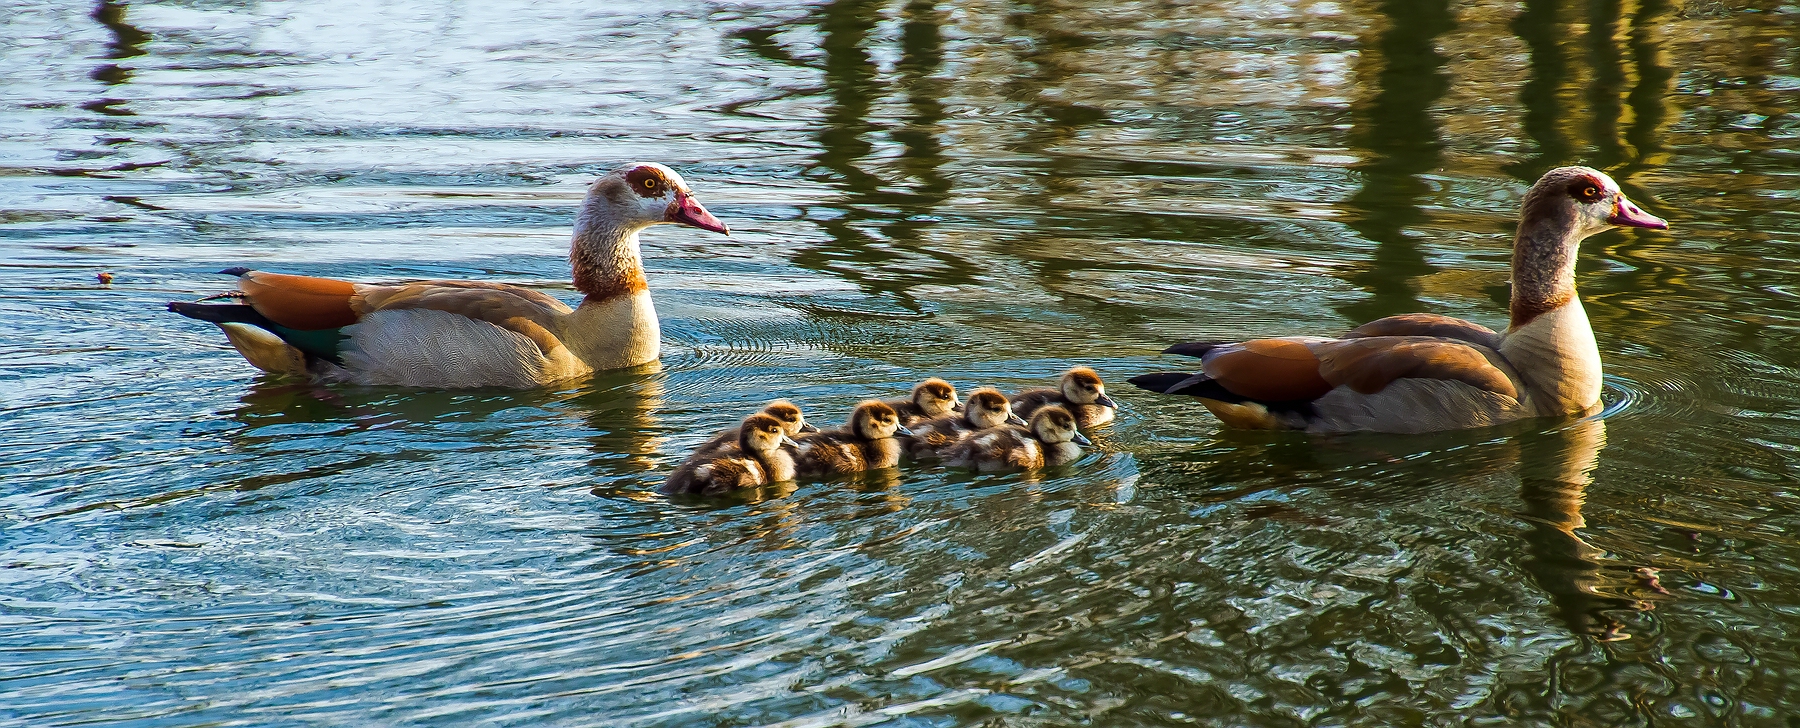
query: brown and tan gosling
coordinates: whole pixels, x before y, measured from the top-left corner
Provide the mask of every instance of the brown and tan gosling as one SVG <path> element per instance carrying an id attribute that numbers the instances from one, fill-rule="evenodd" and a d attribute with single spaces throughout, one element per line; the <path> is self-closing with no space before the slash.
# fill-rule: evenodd
<path id="1" fill-rule="evenodd" d="M 1114 419 L 1117 404 L 1106 394 L 1104 382 L 1093 369 L 1078 366 L 1070 369 L 1062 375 L 1057 389 L 1042 388 L 1023 391 L 1013 397 L 1011 404 L 1014 411 L 1022 417 L 1029 417 L 1039 408 L 1053 404 L 1062 406 L 1075 416 L 1079 427 L 1086 428 L 1109 423 Z"/>
<path id="2" fill-rule="evenodd" d="M 903 426 L 909 427 L 956 412 L 963 411 L 954 386 L 945 380 L 933 377 L 923 380 L 913 387 L 910 397 L 906 399 L 892 399 L 885 402 L 897 412 Z"/>
<path id="3" fill-rule="evenodd" d="M 959 442 L 943 453 L 946 465 L 988 471 L 1026 469 L 1070 463 L 1082 456 L 1081 446 L 1091 444 L 1078 430 L 1075 416 L 1061 405 L 1047 405 L 1035 410 L 1028 428 L 1005 426 L 980 431 Z"/>
<path id="4" fill-rule="evenodd" d="M 1007 398 L 998 389 L 983 387 L 971 392 L 961 414 L 949 414 L 915 426 L 907 449 L 913 458 L 939 457 L 941 452 L 973 433 L 1009 423 L 1023 426 L 1027 422 L 1015 414 Z"/>
<path id="5" fill-rule="evenodd" d="M 737 443 L 710 451 L 698 451 L 690 455 L 669 477 L 661 491 L 674 494 L 716 495 L 793 479 L 796 473 L 796 464 L 792 452 L 786 449 L 797 445 L 786 433 L 785 424 L 776 417 L 759 413 L 746 418 L 738 429 Z"/>
<path id="6" fill-rule="evenodd" d="M 799 474 L 810 477 L 826 477 L 893 467 L 899 463 L 902 446 L 896 435 L 911 435 L 910 431 L 899 422 L 899 416 L 891 406 L 878 400 L 869 400 L 858 404 L 844 428 L 807 435 L 799 439 L 796 460 Z"/>
<path id="7" fill-rule="evenodd" d="M 819 431 L 817 427 L 807 423 L 800 407 L 785 399 L 780 399 L 771 402 L 761 410 L 760 414 L 771 416 L 781 421 L 785 433 L 791 438 L 804 433 Z M 697 448 L 695 452 L 705 452 L 729 446 L 735 446 L 739 439 L 741 426 L 723 429 Z"/>

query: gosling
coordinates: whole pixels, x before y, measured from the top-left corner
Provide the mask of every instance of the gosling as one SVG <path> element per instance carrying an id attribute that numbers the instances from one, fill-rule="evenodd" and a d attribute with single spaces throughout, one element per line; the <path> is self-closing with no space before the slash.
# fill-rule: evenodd
<path id="1" fill-rule="evenodd" d="M 955 412 L 963 412 L 963 406 L 959 403 L 955 387 L 947 381 L 934 377 L 923 380 L 913 387 L 910 398 L 888 400 L 884 402 L 896 411 L 903 426 L 910 427 Z"/>
<path id="2" fill-rule="evenodd" d="M 678 494 L 715 495 L 792 479 L 796 476 L 796 463 L 791 449 L 798 444 L 786 434 L 786 424 L 775 416 L 759 413 L 747 417 L 738 429 L 738 442 L 710 451 L 698 451 L 688 457 L 670 476 L 662 489 L 663 493 Z"/>
<path id="3" fill-rule="evenodd" d="M 971 392 L 961 415 L 946 415 L 916 426 L 908 447 L 909 454 L 915 458 L 939 457 L 941 452 L 973 433 L 1006 424 L 1025 425 L 1026 421 L 1015 414 L 1006 397 L 997 389 L 986 387 Z"/>
<path id="4" fill-rule="evenodd" d="M 771 416 L 781 421 L 786 435 L 791 438 L 804 433 L 819 431 L 817 427 L 807 423 L 801 408 L 785 399 L 779 399 L 771 402 L 761 410 L 760 414 Z M 738 445 L 741 427 L 732 427 L 720 431 L 696 449 L 696 452 L 707 452 Z"/>
<path id="5" fill-rule="evenodd" d="M 1024 391 L 1013 397 L 1011 404 L 1013 410 L 1023 417 L 1029 417 L 1041 407 L 1051 404 L 1061 405 L 1075 416 L 1079 427 L 1087 428 L 1111 422 L 1114 418 L 1117 405 L 1106 393 L 1103 381 L 1093 369 L 1078 366 L 1070 369 L 1061 376 L 1058 389 L 1041 388 Z"/>
<path id="6" fill-rule="evenodd" d="M 1032 417 L 1028 429 L 1015 426 L 998 427 L 978 432 L 956 444 L 944 453 L 945 465 L 986 471 L 1029 469 L 1071 463 L 1082 455 L 1081 447 L 1092 443 L 1077 430 L 1076 416 L 1060 405 L 1049 405 L 1038 408 Z"/>
<path id="7" fill-rule="evenodd" d="M 844 428 L 805 436 L 799 439 L 796 462 L 799 474 L 811 477 L 825 477 L 895 467 L 898 463 L 903 448 L 895 435 L 911 435 L 911 431 L 899 423 L 899 415 L 890 405 L 878 400 L 867 400 L 858 405 Z"/>

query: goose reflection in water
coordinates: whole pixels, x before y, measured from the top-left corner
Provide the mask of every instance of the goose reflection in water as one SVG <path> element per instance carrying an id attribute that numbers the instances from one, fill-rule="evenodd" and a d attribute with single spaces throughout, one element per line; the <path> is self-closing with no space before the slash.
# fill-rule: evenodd
<path id="1" fill-rule="evenodd" d="M 1558 430 L 1521 436 L 1518 440 L 1521 488 L 1522 514 L 1530 524 L 1523 567 L 1548 595 L 1559 616 L 1572 632 L 1605 641 L 1630 639 L 1623 622 L 1614 615 L 1620 611 L 1648 611 L 1655 607 L 1654 599 L 1670 594 L 1657 583 L 1654 569 L 1625 567 L 1607 558 L 1604 551 L 1587 543 L 1576 531 L 1587 526 L 1582 511 L 1606 437 L 1604 421 L 1584 418 Z"/>

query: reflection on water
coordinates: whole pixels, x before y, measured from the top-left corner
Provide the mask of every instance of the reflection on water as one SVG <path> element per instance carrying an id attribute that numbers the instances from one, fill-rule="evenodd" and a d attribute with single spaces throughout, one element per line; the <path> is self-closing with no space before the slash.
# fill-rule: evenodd
<path id="1" fill-rule="evenodd" d="M 840 0 L 809 4 L 325 3 L 27 4 L 0 17 L 0 449 L 2 712 L 20 724 L 267 724 L 769 725 L 1773 724 L 1788 709 L 1800 583 L 1794 576 L 1797 349 L 1800 15 L 1788 4 L 1714 2 L 1204 2 Z M 1185 403 L 1115 391 L 1125 407 L 1080 463 L 1032 474 L 979 475 L 923 466 L 711 500 L 667 499 L 654 491 L 685 450 L 779 395 L 831 426 L 865 396 L 892 396 L 929 372 L 966 387 L 1043 385 L 1074 362 L 1116 379 L 1168 364 L 1154 353 L 1171 340 L 1334 331 L 1380 315 L 1427 309 L 1503 326 L 1511 223 L 1525 181 L 1567 162 L 1603 166 L 1675 229 L 1597 235 L 1577 272 L 1607 365 L 1607 419 L 1411 437 L 1230 432 Z M 439 277 L 517 281 L 566 298 L 569 211 L 595 173 L 630 158 L 679 167 L 735 237 L 652 229 L 644 245 L 667 345 L 660 366 L 534 392 L 434 392 L 311 386 L 258 378 L 208 327 L 160 312 L 161 303 L 217 292 L 230 264 L 368 280 Z"/>

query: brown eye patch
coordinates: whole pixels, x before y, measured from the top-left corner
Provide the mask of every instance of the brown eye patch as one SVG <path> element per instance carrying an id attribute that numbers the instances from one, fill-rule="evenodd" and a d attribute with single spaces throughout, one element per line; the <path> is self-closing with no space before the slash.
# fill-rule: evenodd
<path id="1" fill-rule="evenodd" d="M 644 166 L 636 168 L 626 175 L 626 181 L 629 187 L 641 197 L 651 198 L 661 196 L 669 183 L 660 170 L 653 167 Z"/>
<path id="2" fill-rule="evenodd" d="M 1584 203 L 1598 202 L 1604 198 L 1604 188 L 1594 180 L 1585 178 L 1574 181 L 1569 188 L 1569 194 Z"/>

